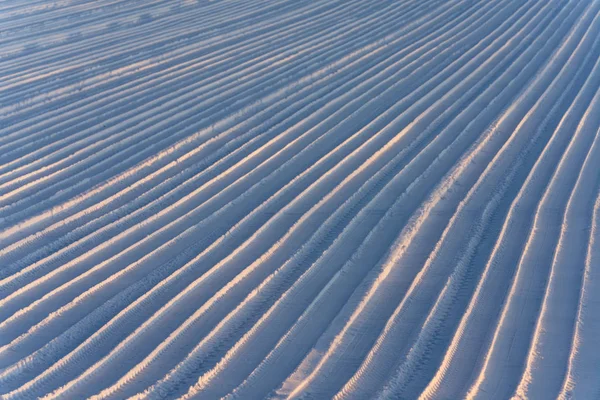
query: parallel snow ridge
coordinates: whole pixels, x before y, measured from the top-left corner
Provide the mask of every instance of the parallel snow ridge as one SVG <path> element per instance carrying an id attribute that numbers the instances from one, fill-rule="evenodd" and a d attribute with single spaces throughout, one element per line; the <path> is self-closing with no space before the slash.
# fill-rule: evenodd
<path id="1" fill-rule="evenodd" d="M 180 0 L 9 0 L 0 2 L 0 398 L 5 399 L 283 399 L 462 399 L 600 399 L 600 0 Z"/>

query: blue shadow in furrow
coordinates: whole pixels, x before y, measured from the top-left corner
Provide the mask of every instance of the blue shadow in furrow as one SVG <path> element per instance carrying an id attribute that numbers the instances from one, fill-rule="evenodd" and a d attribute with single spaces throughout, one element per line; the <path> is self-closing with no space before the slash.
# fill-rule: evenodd
<path id="1" fill-rule="evenodd" d="M 419 374 L 411 383 L 404 393 L 409 397 L 416 396 L 423 391 L 437 371 L 445 355 L 445 351 L 449 345 L 479 281 L 484 268 L 499 237 L 504 221 L 513 202 L 532 168 L 557 127 L 563 115 L 559 112 L 553 114 L 543 127 L 543 133 L 525 158 L 524 164 L 519 170 L 509 187 L 490 223 L 468 267 L 467 278 L 462 283 L 458 295 L 435 337 L 434 342 L 428 347 L 427 356 L 421 360 L 418 366 Z M 561 100 L 557 110 L 566 110 L 576 97 L 600 54 L 600 48 L 594 48 L 594 53 L 573 77 L 573 83 L 567 93 Z M 530 214 L 525 224 L 526 228 L 515 233 L 521 236 L 518 248 L 513 249 L 512 253 L 516 256 L 522 253 L 533 220 L 534 214 Z M 495 308 L 494 318 L 496 322 L 500 315 L 501 308 L 510 287 L 511 279 L 506 279 L 497 283 L 502 286 L 504 297 L 496 299 L 499 306 Z M 531 341 L 531 336 L 519 343 L 521 359 L 525 359 Z M 488 324 L 485 334 L 489 343 L 493 334 L 496 324 Z M 520 379 L 520 372 L 514 376 L 510 389 L 506 392 L 513 393 Z M 480 354 L 477 363 L 471 363 L 473 370 L 481 363 L 481 359 L 484 355 Z M 544 188 L 549 182 L 553 174 L 547 174 Z M 469 382 L 465 382 L 464 390 L 468 389 Z M 458 399 L 465 393 L 457 393 Z M 540 307 L 542 299 L 537 299 Z M 519 367 L 522 373 L 524 364 Z"/>

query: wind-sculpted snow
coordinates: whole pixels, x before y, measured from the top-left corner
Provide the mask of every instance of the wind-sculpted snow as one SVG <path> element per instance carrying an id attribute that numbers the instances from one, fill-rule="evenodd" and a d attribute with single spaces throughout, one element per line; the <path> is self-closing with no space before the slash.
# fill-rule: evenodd
<path id="1" fill-rule="evenodd" d="M 0 1 L 0 398 L 5 399 L 203 399 L 418 399 L 600 399 L 600 0 L 213 0 L 83 0 Z"/>

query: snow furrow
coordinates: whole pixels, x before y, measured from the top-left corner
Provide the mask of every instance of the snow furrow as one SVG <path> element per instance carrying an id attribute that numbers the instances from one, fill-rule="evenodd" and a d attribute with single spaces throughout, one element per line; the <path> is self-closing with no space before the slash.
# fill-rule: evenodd
<path id="1" fill-rule="evenodd" d="M 0 397 L 8 399 L 223 399 L 516 398 L 595 398 L 599 396 L 598 233 L 600 178 L 600 0 L 248 0 L 30 0 L 0 0 Z"/>

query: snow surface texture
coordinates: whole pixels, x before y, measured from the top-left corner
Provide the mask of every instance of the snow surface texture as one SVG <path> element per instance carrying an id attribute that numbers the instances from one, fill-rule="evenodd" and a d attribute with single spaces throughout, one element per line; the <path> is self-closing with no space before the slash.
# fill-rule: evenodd
<path id="1" fill-rule="evenodd" d="M 7 0 L 0 2 L 0 393 L 3 399 L 163 399 L 281 399 L 462 399 L 599 399 L 600 390 L 600 0 L 187 0 Z"/>

